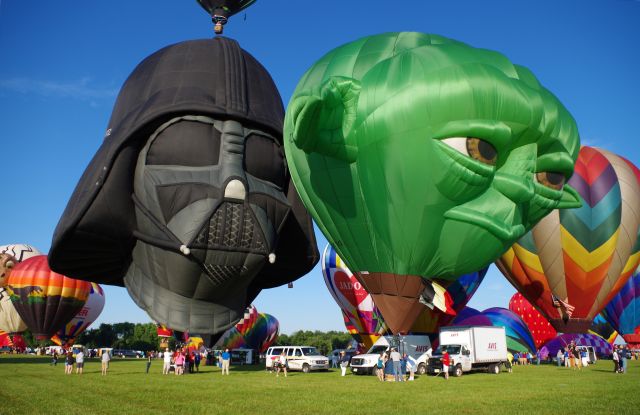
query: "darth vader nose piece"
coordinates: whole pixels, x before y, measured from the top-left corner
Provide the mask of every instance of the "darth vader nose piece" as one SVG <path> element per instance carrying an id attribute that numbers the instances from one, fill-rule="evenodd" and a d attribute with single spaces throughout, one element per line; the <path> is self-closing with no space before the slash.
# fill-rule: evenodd
<path id="1" fill-rule="evenodd" d="M 240 180 L 234 179 L 229 182 L 225 188 L 224 197 L 232 199 L 244 200 L 246 196 L 246 190 L 244 184 Z"/>

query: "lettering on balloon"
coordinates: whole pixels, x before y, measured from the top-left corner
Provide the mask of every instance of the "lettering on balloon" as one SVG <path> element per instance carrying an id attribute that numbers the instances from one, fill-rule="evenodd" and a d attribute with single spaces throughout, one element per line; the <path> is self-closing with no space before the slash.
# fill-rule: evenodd
<path id="1" fill-rule="evenodd" d="M 367 291 L 362 286 L 355 278 L 340 270 L 336 270 L 333 275 L 334 284 L 346 300 L 353 306 L 357 308 L 358 306 L 368 295 Z"/>
<path id="2" fill-rule="evenodd" d="M 89 309 L 87 307 L 83 307 L 80 312 L 79 311 L 76 315 L 76 317 L 86 317 L 88 315 Z"/>

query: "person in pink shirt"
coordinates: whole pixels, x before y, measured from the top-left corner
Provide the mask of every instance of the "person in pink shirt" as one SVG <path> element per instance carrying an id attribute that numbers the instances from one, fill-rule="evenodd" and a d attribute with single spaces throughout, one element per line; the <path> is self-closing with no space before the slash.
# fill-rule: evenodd
<path id="1" fill-rule="evenodd" d="M 176 375 L 180 375 L 183 373 L 183 369 L 185 360 L 185 357 L 182 351 L 178 351 L 178 353 L 175 359 L 175 373 Z"/>

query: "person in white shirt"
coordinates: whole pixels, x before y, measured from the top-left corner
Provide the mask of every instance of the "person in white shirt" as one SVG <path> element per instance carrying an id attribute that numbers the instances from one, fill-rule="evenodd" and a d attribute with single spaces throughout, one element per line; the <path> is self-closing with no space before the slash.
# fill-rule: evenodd
<path id="1" fill-rule="evenodd" d="M 168 375 L 170 371 L 171 361 L 171 354 L 169 350 L 169 348 L 167 348 L 163 355 L 163 369 L 162 373 L 166 375 L 167 373 Z"/>
<path id="2" fill-rule="evenodd" d="M 285 355 L 285 354 L 284 350 L 279 357 L 278 361 L 278 365 L 276 369 L 276 377 L 279 377 L 279 372 L 282 370 L 284 372 L 284 376 L 287 377 L 287 359 Z"/>
<path id="3" fill-rule="evenodd" d="M 392 360 L 393 364 L 393 370 L 395 381 L 398 382 L 401 380 L 400 377 L 401 376 L 400 371 L 400 362 L 401 356 L 399 352 L 394 348 L 393 348 L 390 354 L 390 359 Z"/>
<path id="4" fill-rule="evenodd" d="M 102 365 L 102 375 L 106 375 L 108 370 L 109 362 L 111 359 L 110 354 L 108 350 L 104 350 L 102 353 L 101 363 Z"/>
<path id="5" fill-rule="evenodd" d="M 82 350 L 80 350 L 76 355 L 76 374 L 82 374 L 83 372 L 84 358 L 84 354 Z"/>

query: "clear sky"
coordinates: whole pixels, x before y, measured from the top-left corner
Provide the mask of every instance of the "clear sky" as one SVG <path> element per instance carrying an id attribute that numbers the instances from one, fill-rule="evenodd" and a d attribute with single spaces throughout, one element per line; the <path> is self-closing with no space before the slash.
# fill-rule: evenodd
<path id="1" fill-rule="evenodd" d="M 566 106 L 578 122 L 583 144 L 599 146 L 622 155 L 640 166 L 640 101 L 640 0 L 430 1 L 325 0 L 315 1 L 260 0 L 228 24 L 224 34 L 235 39 L 269 70 L 286 104 L 303 72 L 325 53 L 342 44 L 364 36 L 389 31 L 417 31 L 437 34 L 503 53 L 514 62 L 528 67 Z M 100 144 L 119 88 L 136 65 L 155 50 L 180 41 L 214 36 L 208 15 L 192 0 L 30 1 L 0 0 L 0 138 L 2 145 L 3 196 L 0 205 L 0 244 L 27 242 L 47 253 L 55 226 L 83 170 Z M 283 287 L 262 292 L 254 304 L 261 311 L 276 315 L 285 334 L 300 329 L 343 330 L 341 315 L 323 283 L 319 265 L 311 273 L 294 283 L 294 289 Z M 106 287 L 107 304 L 98 322 L 148 322 L 150 318 L 130 300 L 124 288 Z M 493 266 L 469 305 L 481 309 L 494 306 L 506 307 L 514 290 Z M 317 231 L 319 249 L 323 250 L 327 240 Z"/>

